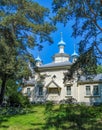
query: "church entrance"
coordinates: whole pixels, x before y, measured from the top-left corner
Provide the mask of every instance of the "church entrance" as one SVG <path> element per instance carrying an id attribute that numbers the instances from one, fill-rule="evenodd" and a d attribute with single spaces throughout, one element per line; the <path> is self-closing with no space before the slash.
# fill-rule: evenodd
<path id="1" fill-rule="evenodd" d="M 59 100 L 60 94 L 60 88 L 48 88 L 48 100 L 57 101 Z"/>
<path id="2" fill-rule="evenodd" d="M 59 101 L 60 98 L 61 88 L 53 79 L 46 87 L 47 89 L 47 100 L 48 100 L 57 101 L 55 102 Z"/>

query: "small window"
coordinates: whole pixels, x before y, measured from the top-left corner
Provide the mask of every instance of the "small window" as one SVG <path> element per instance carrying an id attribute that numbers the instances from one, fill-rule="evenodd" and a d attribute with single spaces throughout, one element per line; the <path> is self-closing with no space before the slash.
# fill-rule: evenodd
<path id="1" fill-rule="evenodd" d="M 43 95 L 43 87 L 41 85 L 39 88 L 39 94 L 38 92 L 39 96 Z"/>
<path id="2" fill-rule="evenodd" d="M 91 91 L 90 86 L 86 86 L 86 95 L 91 95 Z"/>
<path id="3" fill-rule="evenodd" d="M 67 95 L 71 95 L 71 86 L 67 86 L 66 89 L 66 93 Z"/>
<path id="4" fill-rule="evenodd" d="M 49 88 L 48 90 L 49 94 L 58 94 L 59 93 L 58 88 Z"/>
<path id="5" fill-rule="evenodd" d="M 93 86 L 93 95 L 99 95 L 99 86 L 97 85 L 95 86 Z"/>
<path id="6" fill-rule="evenodd" d="M 30 88 L 27 88 L 27 95 L 30 96 L 31 96 L 31 93 Z"/>

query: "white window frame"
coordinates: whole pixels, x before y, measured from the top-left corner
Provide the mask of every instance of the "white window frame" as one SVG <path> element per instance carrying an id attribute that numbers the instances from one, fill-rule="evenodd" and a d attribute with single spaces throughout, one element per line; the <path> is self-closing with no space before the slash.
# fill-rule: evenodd
<path id="1" fill-rule="evenodd" d="M 71 86 L 66 86 L 66 94 L 67 96 L 71 96 L 72 94 L 72 90 Z"/>
<path id="2" fill-rule="evenodd" d="M 38 89 L 38 96 L 43 96 L 43 86 L 39 86 Z"/>
<path id="3" fill-rule="evenodd" d="M 29 96 L 30 98 L 31 94 L 31 88 L 29 86 L 27 89 L 27 96 Z M 29 90 L 29 91 L 28 92 L 28 90 Z"/>
<path id="4" fill-rule="evenodd" d="M 85 85 L 86 95 L 86 96 L 90 96 L 91 94 L 91 86 L 87 85 L 86 87 Z"/>
<path id="5" fill-rule="evenodd" d="M 93 96 L 99 96 L 99 85 L 93 85 Z"/>

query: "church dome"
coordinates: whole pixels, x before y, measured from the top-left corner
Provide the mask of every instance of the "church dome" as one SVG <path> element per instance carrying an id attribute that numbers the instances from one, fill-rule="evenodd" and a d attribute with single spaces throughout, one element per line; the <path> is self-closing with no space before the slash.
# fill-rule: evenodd
<path id="1" fill-rule="evenodd" d="M 78 57 L 78 55 L 74 50 L 74 53 L 70 56 L 74 57 Z"/>
<path id="2" fill-rule="evenodd" d="M 75 52 L 71 55 L 72 59 L 72 61 L 74 64 L 77 60 L 79 55 L 74 51 Z"/>
<path id="3" fill-rule="evenodd" d="M 62 39 L 58 44 L 58 46 L 65 46 L 65 43 Z"/>
<path id="4" fill-rule="evenodd" d="M 35 59 L 36 65 L 38 67 L 42 65 L 42 61 L 39 56 Z"/>
<path id="5" fill-rule="evenodd" d="M 39 56 L 35 59 L 36 62 L 40 61 L 41 63 L 41 60 Z"/>
<path id="6" fill-rule="evenodd" d="M 74 57 L 77 58 L 79 56 L 77 52 L 76 54 L 76 45 L 74 43 L 74 53 L 71 55 L 73 59 Z"/>

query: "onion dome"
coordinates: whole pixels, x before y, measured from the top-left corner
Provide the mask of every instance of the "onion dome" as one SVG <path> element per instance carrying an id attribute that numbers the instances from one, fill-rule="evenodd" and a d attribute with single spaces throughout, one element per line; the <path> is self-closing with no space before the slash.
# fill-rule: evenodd
<path id="1" fill-rule="evenodd" d="M 75 52 L 71 55 L 72 59 L 72 61 L 74 64 L 77 60 L 79 55 L 74 51 Z"/>
<path id="2" fill-rule="evenodd" d="M 39 56 L 34 60 L 37 62 L 39 62 L 40 61 L 41 63 L 41 60 Z"/>
<path id="3" fill-rule="evenodd" d="M 65 42 L 63 40 L 62 31 L 61 33 L 61 40 L 58 44 L 58 46 L 65 46 Z"/>
<path id="4" fill-rule="evenodd" d="M 35 59 L 36 65 L 38 67 L 42 65 L 42 61 L 39 56 Z"/>
<path id="5" fill-rule="evenodd" d="M 74 43 L 74 53 L 70 56 L 74 57 L 78 57 L 79 56 L 76 52 L 76 45 Z"/>
<path id="6" fill-rule="evenodd" d="M 58 44 L 58 46 L 65 46 L 65 43 L 62 39 Z"/>
<path id="7" fill-rule="evenodd" d="M 74 57 L 78 57 L 79 56 L 74 50 L 74 53 L 70 56 Z"/>
<path id="8" fill-rule="evenodd" d="M 77 54 L 75 50 L 76 50 L 75 47 L 75 43 L 74 46 L 74 53 L 70 56 L 72 57 L 72 61 L 74 64 L 77 60 L 79 55 Z"/>

